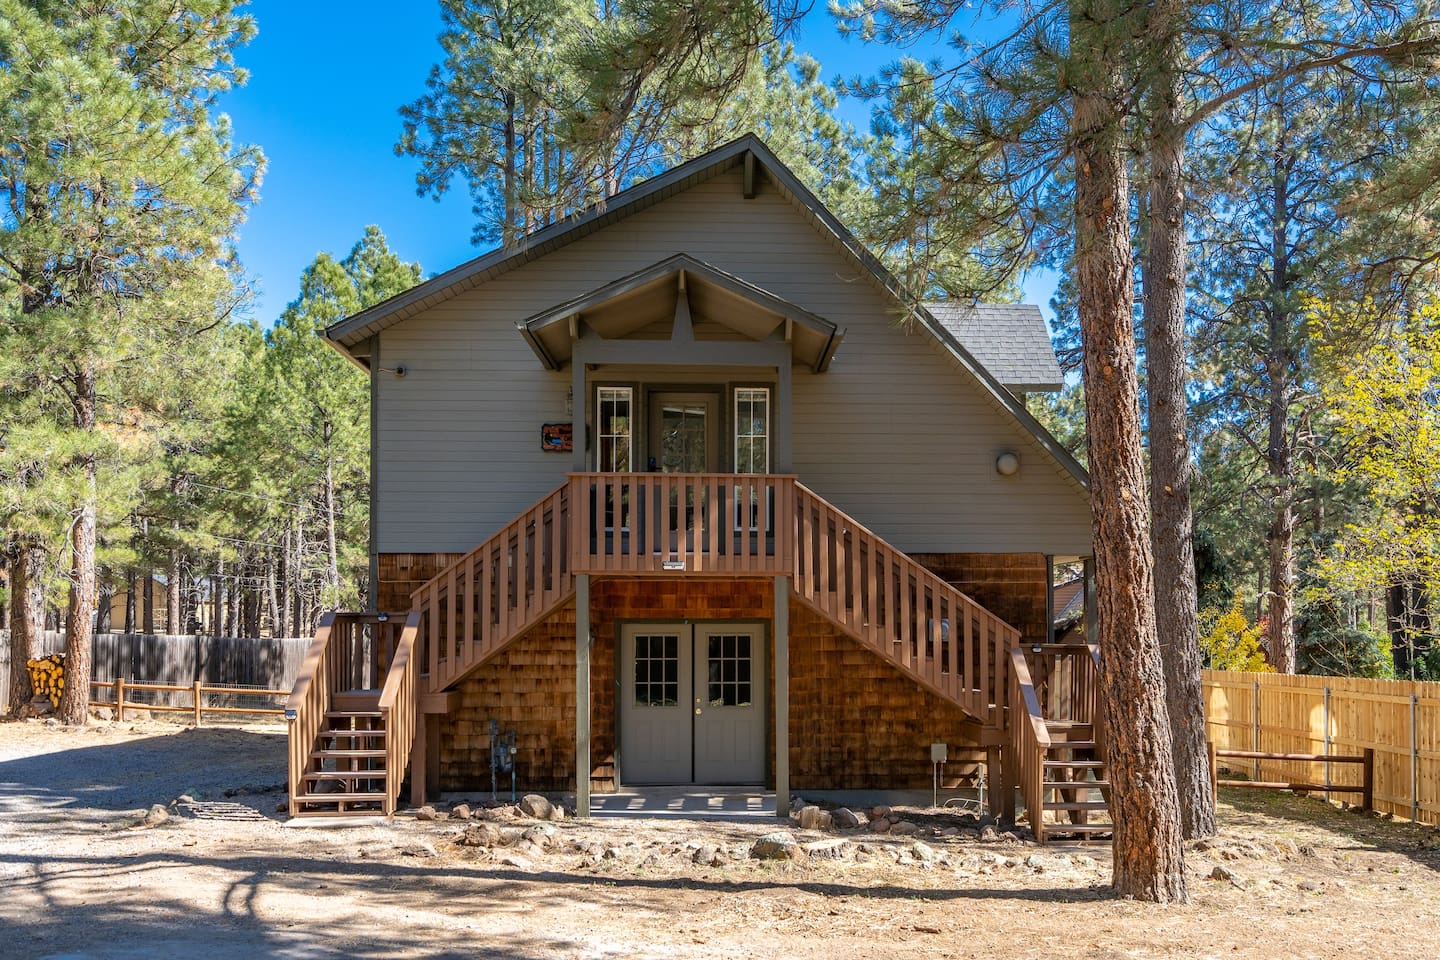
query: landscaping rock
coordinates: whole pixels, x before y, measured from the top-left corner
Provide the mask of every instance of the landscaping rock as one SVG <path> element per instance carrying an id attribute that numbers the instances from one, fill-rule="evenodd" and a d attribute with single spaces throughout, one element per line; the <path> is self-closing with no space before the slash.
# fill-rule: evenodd
<path id="1" fill-rule="evenodd" d="M 556 829 L 547 823 L 527 829 L 522 833 L 521 838 L 541 848 L 549 846 L 553 841 Z"/>
<path id="2" fill-rule="evenodd" d="M 723 862 L 716 845 L 701 845 L 692 855 L 692 860 L 695 864 L 705 866 L 718 866 Z"/>
<path id="3" fill-rule="evenodd" d="M 915 834 L 919 828 L 915 823 L 909 821 L 901 820 L 892 824 L 889 832 L 893 835 L 906 836 Z"/>
<path id="4" fill-rule="evenodd" d="M 755 859 L 768 860 L 797 860 L 806 855 L 792 834 L 781 832 L 764 835 L 754 843 L 751 849 L 751 857 Z"/>
<path id="5" fill-rule="evenodd" d="M 910 850 L 911 855 L 918 861 L 925 863 L 933 863 L 938 859 L 939 855 L 934 849 L 922 841 L 917 840 L 912 843 Z"/>
<path id="6" fill-rule="evenodd" d="M 567 816 L 567 812 L 562 806 L 554 805 L 551 810 L 548 819 L 553 822 L 560 822 L 565 820 Z"/>
<path id="7" fill-rule="evenodd" d="M 449 815 L 450 819 L 459 820 L 469 820 L 472 815 L 472 811 L 469 805 L 462 803 L 452 808 Z"/>
<path id="8" fill-rule="evenodd" d="M 891 822 L 885 818 L 881 817 L 870 820 L 869 828 L 872 833 L 883 834 L 890 832 L 892 826 Z"/>
<path id="9" fill-rule="evenodd" d="M 500 821 L 511 820 L 518 816 L 518 809 L 513 805 L 497 805 L 499 806 L 488 807 L 480 812 L 479 816 L 488 821 Z"/>
<path id="10" fill-rule="evenodd" d="M 435 808 L 430 805 L 426 805 L 419 808 L 416 812 L 416 819 L 420 821 L 436 821 L 440 818 Z"/>
<path id="11" fill-rule="evenodd" d="M 467 828 L 461 836 L 459 841 L 462 846 L 488 848 L 499 845 L 499 829 L 492 824 L 487 823 Z"/>
<path id="12" fill-rule="evenodd" d="M 841 807 L 831 813 L 832 824 L 837 828 L 844 829 L 849 829 L 857 827 L 861 825 L 859 817 L 852 811 L 849 808 Z"/>
<path id="13" fill-rule="evenodd" d="M 1240 878 L 1230 869 L 1221 865 L 1216 865 L 1209 875 L 1209 879 L 1234 883 L 1238 883 Z"/>
<path id="14" fill-rule="evenodd" d="M 400 854 L 405 857 L 428 858 L 432 858 L 436 856 L 436 850 L 428 843 L 421 841 L 415 841 L 398 847 Z"/>
<path id="15" fill-rule="evenodd" d="M 885 819 L 891 819 L 893 810 L 888 806 L 884 805 L 877 805 L 872 810 L 870 814 L 872 820 Z"/>
<path id="16" fill-rule="evenodd" d="M 1000 836 L 998 832 L 993 825 L 987 825 L 982 827 L 978 838 L 981 843 L 992 843 L 999 842 Z"/>
<path id="17" fill-rule="evenodd" d="M 164 805 L 158 804 L 154 804 L 150 808 L 142 820 L 140 825 L 147 827 L 153 827 L 162 824 L 170 819 L 170 813 Z"/>
<path id="18" fill-rule="evenodd" d="M 518 804 L 519 810 L 527 816 L 536 819 L 545 820 L 550 817 L 553 807 L 549 800 L 539 794 L 531 794 L 523 797 Z"/>

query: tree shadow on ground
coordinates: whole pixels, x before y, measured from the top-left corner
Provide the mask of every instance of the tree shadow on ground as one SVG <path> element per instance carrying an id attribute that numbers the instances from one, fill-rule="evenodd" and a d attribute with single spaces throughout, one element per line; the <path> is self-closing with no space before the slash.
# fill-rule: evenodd
<path id="1" fill-rule="evenodd" d="M 1317 796 L 1281 791 L 1235 788 L 1225 788 L 1220 791 L 1220 819 L 1222 828 L 1228 831 L 1248 829 L 1274 832 L 1273 821 L 1288 821 L 1299 831 L 1310 830 L 1322 835 L 1324 844 L 1339 853 L 1374 850 L 1398 854 L 1426 868 L 1440 871 L 1440 828 L 1430 825 L 1386 818 L 1371 812 L 1342 808 Z"/>
<path id="2" fill-rule="evenodd" d="M 187 728 L 148 736 L 77 746 L 0 762 L 0 816 L 19 816 L 39 810 L 64 811 L 67 818 L 85 810 L 100 816 L 169 802 L 186 791 L 200 799 L 219 799 L 226 794 L 242 800 L 285 791 L 286 738 L 283 730 L 267 731 L 229 727 Z M 274 797 L 256 807 L 268 816 L 274 815 Z"/>

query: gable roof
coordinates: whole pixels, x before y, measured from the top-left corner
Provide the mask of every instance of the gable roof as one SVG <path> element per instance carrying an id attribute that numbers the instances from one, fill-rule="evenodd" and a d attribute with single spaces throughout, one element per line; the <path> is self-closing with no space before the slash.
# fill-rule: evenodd
<path id="1" fill-rule="evenodd" d="M 777 333 L 782 324 L 796 359 L 806 363 L 816 374 L 825 371 L 846 330 L 756 285 L 688 255 L 679 253 L 516 323 L 518 329 L 546 368 L 556 370 L 570 360 L 572 344 L 567 321 L 583 314 L 587 324 L 606 323 L 606 314 L 620 313 L 620 318 L 609 317 L 610 330 L 604 336 L 621 336 L 652 321 L 657 308 L 667 317 L 675 312 L 677 299 L 682 295 L 699 316 L 711 318 L 754 340 L 763 340 Z"/>
<path id="2" fill-rule="evenodd" d="M 907 292 L 900 282 L 771 151 L 753 132 L 640 183 L 592 207 L 452 269 L 327 328 L 324 336 L 347 355 L 375 334 L 479 284 L 517 268 L 742 164 L 748 177 L 763 172 L 785 198 L 800 207 L 813 227 L 829 238 L 865 270 L 870 280 L 892 299 L 901 315 L 929 333 L 1001 411 L 1007 414 L 1088 494 L 1089 473 L 1029 412 L 1024 403 L 983 366 L 948 328 Z"/>
<path id="3" fill-rule="evenodd" d="M 1056 358 L 1044 319 L 1038 307 L 1032 304 L 961 304 L 945 302 L 929 302 L 923 305 L 998 380 L 1014 392 L 1057 391 L 1063 387 L 1063 373 Z"/>

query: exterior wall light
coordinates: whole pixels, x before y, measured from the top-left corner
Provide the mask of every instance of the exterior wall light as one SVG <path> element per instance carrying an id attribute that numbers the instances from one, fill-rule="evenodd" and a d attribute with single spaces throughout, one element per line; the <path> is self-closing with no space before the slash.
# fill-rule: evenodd
<path id="1" fill-rule="evenodd" d="M 1003 476 L 1013 476 L 1018 472 L 1020 465 L 1020 461 L 1018 455 L 1012 452 L 1007 451 L 1000 454 L 995 461 L 995 468 L 998 473 Z"/>

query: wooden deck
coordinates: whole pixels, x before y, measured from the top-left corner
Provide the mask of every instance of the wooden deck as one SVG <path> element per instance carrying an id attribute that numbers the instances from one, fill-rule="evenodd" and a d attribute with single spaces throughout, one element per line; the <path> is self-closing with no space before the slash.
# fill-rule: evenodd
<path id="1" fill-rule="evenodd" d="M 334 614 L 323 622 L 292 698 L 291 809 L 294 814 L 342 808 L 393 812 L 409 750 L 423 727 L 419 719 L 423 700 L 435 701 L 529 630 L 575 599 L 577 576 L 661 578 L 684 577 L 785 578 L 790 595 L 925 689 L 959 707 L 989 739 L 1025 759 L 1010 762 L 1009 782 L 1020 787 L 1027 806 L 1044 818 L 1045 796 L 1064 794 L 1072 800 L 1050 800 L 1048 810 L 1095 801 L 1072 799 L 1109 786 L 1095 773 L 1100 733 L 1078 723 L 1096 718 L 1089 647 L 1020 651 L 1021 633 L 789 475 L 576 473 L 471 552 L 455 561 L 414 592 L 409 614 Z M 1026 656 L 1066 662 L 1052 673 L 1074 686 L 1062 700 L 1043 706 Z M 364 716 L 334 717 L 333 699 L 342 691 L 361 688 L 361 680 L 378 691 Z M 383 732 L 364 757 L 335 754 L 340 736 L 360 737 L 371 731 Z M 337 782 L 343 787 L 333 804 L 306 787 Z M 1079 770 L 1093 787 L 1045 779 L 1047 771 L 1071 779 Z M 1075 730 L 1098 741 L 1083 748 Z"/>

